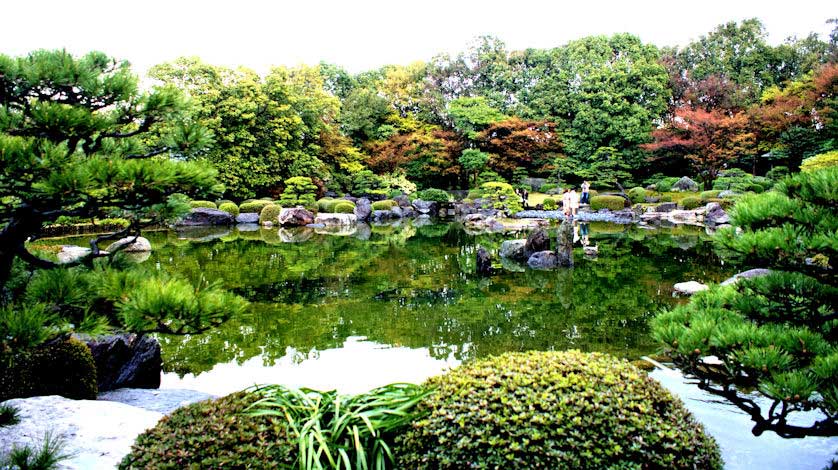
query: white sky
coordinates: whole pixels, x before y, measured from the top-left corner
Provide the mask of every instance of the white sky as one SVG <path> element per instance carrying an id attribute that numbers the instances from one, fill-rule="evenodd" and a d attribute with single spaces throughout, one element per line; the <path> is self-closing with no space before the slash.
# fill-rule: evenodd
<path id="1" fill-rule="evenodd" d="M 505 41 L 509 49 L 554 47 L 587 35 L 629 32 L 659 46 L 685 44 L 725 22 L 758 16 L 767 28 L 770 43 L 777 44 L 790 35 L 804 36 L 813 31 L 825 38 L 830 29 L 824 21 L 838 15 L 837 3 L 820 0 L 799 0 L 792 2 L 741 0 L 700 0 L 689 2 L 674 0 L 516 0 L 414 0 L 409 2 L 390 0 L 197 1 L 193 0 L 4 0 L 0 8 L 0 53 L 19 56 L 37 48 L 65 48 L 76 54 L 99 49 L 113 56 L 131 61 L 141 74 L 150 66 L 186 55 L 195 55 L 212 64 L 234 66 L 243 65 L 264 73 L 272 65 L 316 64 L 321 60 L 341 65 L 353 73 L 389 64 L 402 64 L 429 59 L 438 52 L 460 52 L 477 35 L 491 34 Z"/>

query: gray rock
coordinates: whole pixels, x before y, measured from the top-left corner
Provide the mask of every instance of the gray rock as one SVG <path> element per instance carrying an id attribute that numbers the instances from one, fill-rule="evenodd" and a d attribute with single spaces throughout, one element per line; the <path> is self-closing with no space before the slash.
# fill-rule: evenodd
<path id="1" fill-rule="evenodd" d="M 565 218 L 562 222 L 557 232 L 557 247 L 556 252 L 558 265 L 564 267 L 570 267 L 574 265 L 573 256 L 573 225 L 571 221 Z"/>
<path id="2" fill-rule="evenodd" d="M 545 229 L 539 228 L 530 233 L 526 240 L 525 249 L 525 254 L 527 257 L 534 253 L 542 251 L 550 250 L 550 239 Z"/>
<path id="3" fill-rule="evenodd" d="M 301 243 L 310 240 L 315 233 L 313 229 L 306 227 L 292 227 L 288 228 L 280 228 L 278 231 L 278 236 L 283 243 Z"/>
<path id="4" fill-rule="evenodd" d="M 767 275 L 771 273 L 772 271 L 768 269 L 761 268 L 753 269 L 738 273 L 722 282 L 721 285 L 727 285 L 734 284 L 742 279 L 748 279 Z"/>
<path id="5" fill-rule="evenodd" d="M 399 219 L 404 217 L 404 214 L 402 208 L 398 206 L 395 206 L 390 209 L 391 215 L 395 218 L 399 218 Z"/>
<path id="6" fill-rule="evenodd" d="M 706 205 L 706 209 L 705 222 L 710 225 L 714 226 L 719 225 L 726 224 L 730 222 L 730 217 L 718 203 L 713 202 Z"/>
<path id="7" fill-rule="evenodd" d="M 99 394 L 98 400 L 121 403 L 157 413 L 169 414 L 177 409 L 190 404 L 211 399 L 217 397 L 206 393 L 192 390 L 178 389 L 159 389 L 155 390 L 145 389 L 121 388 Z"/>
<path id="8" fill-rule="evenodd" d="M 236 229 L 240 232 L 252 232 L 259 231 L 260 227 L 257 223 L 241 223 L 236 226 Z"/>
<path id="9" fill-rule="evenodd" d="M 229 213 L 215 209 L 205 208 L 193 208 L 187 215 L 174 225 L 182 227 L 207 225 L 218 226 L 226 226 L 233 225 L 235 221 L 234 217 Z"/>
<path id="10" fill-rule="evenodd" d="M 491 257 L 487 251 L 482 247 L 480 247 L 477 252 L 477 257 L 476 262 L 477 266 L 476 271 L 478 275 L 485 276 L 489 276 L 493 274 L 494 270 L 492 266 L 492 262 Z"/>
<path id="11" fill-rule="evenodd" d="M 707 285 L 700 283 L 696 281 L 687 281 L 689 282 L 676 283 L 673 287 L 674 292 L 677 294 L 690 296 L 698 292 L 709 289 Z"/>
<path id="12" fill-rule="evenodd" d="M 400 195 L 393 198 L 393 200 L 397 203 L 399 207 L 404 208 L 411 206 L 411 204 L 410 200 L 407 196 L 403 195 Z"/>
<path id="13" fill-rule="evenodd" d="M 301 206 L 298 206 L 293 208 L 285 208 L 281 209 L 278 219 L 279 224 L 283 226 L 294 226 L 301 227 L 314 222 L 314 214 Z"/>
<path id="14" fill-rule="evenodd" d="M 315 222 L 307 225 L 304 227 L 315 229 L 319 229 L 327 227 L 325 226 L 327 225 L 323 223 L 319 223 Z"/>
<path id="15" fill-rule="evenodd" d="M 356 216 L 356 220 L 361 221 L 365 221 L 369 219 L 372 211 L 371 204 L 370 200 L 366 198 L 361 198 L 356 201 L 355 205 L 354 214 Z"/>
<path id="16" fill-rule="evenodd" d="M 259 213 L 249 212 L 251 213 L 240 213 L 235 219 L 237 223 L 242 224 L 259 224 Z"/>
<path id="17" fill-rule="evenodd" d="M 646 203 L 656 203 L 660 202 L 661 197 L 647 196 L 644 199 Z"/>
<path id="18" fill-rule="evenodd" d="M 353 236 L 360 240 L 369 240 L 372 233 L 370 225 L 366 223 L 360 222 L 356 224 L 356 230 Z"/>
<path id="19" fill-rule="evenodd" d="M 688 177 L 685 176 L 680 179 L 672 186 L 673 190 L 677 189 L 681 191 L 691 191 L 693 192 L 698 191 L 699 187 L 698 183 Z"/>
<path id="20" fill-rule="evenodd" d="M 658 212 L 670 212 L 676 209 L 677 209 L 677 203 L 673 202 L 664 202 L 655 207 L 655 211 Z"/>
<path id="21" fill-rule="evenodd" d="M 439 209 L 439 205 L 433 201 L 424 201 L 419 199 L 415 199 L 412 203 L 413 207 L 421 214 L 425 214 L 433 216 L 437 215 Z"/>
<path id="22" fill-rule="evenodd" d="M 136 237 L 130 236 L 118 240 L 107 247 L 105 251 L 113 252 L 120 248 L 122 252 L 127 253 L 150 252 L 152 248 L 149 240 L 144 237 Z"/>
<path id="23" fill-rule="evenodd" d="M 223 226 L 189 226 L 185 227 L 179 227 L 176 232 L 179 239 L 185 239 L 198 242 L 206 242 L 222 238 L 228 236 L 231 232 L 230 228 Z"/>
<path id="24" fill-rule="evenodd" d="M 314 224 L 321 224 L 325 226 L 348 226 L 356 224 L 358 220 L 355 214 L 324 213 L 323 213 L 320 213 L 315 217 Z"/>
<path id="25" fill-rule="evenodd" d="M 530 268 L 537 269 L 552 269 L 558 266 L 558 258 L 555 252 L 549 251 L 542 251 L 534 253 L 529 257 L 527 263 Z"/>
<path id="26" fill-rule="evenodd" d="M 89 339 L 85 340 L 91 352 L 97 369 L 98 387 L 100 392 L 126 387 L 135 388 L 148 388 L 155 389 L 160 386 L 162 368 L 161 349 L 157 340 L 149 336 L 138 337 L 134 334 L 120 334 Z"/>
<path id="27" fill-rule="evenodd" d="M 499 250 L 499 255 L 504 258 L 523 261 L 527 259 L 525 248 L 528 239 L 517 239 L 515 240 L 507 240 L 503 241 Z"/>
<path id="28" fill-rule="evenodd" d="M 371 215 L 372 221 L 377 222 L 381 222 L 391 220 L 394 214 L 389 210 L 374 210 Z"/>
<path id="29" fill-rule="evenodd" d="M 72 263 L 86 256 L 92 252 L 91 248 L 84 247 L 73 245 L 64 245 L 56 255 L 58 259 L 59 263 Z"/>
<path id="30" fill-rule="evenodd" d="M 56 437 L 62 437 L 65 441 L 64 451 L 72 456 L 69 460 L 62 462 L 58 468 L 63 469 L 82 470 L 116 468 L 119 462 L 129 451 L 138 435 L 154 425 L 163 417 L 162 413 L 151 411 L 117 402 L 94 400 L 73 400 L 58 396 L 41 396 L 4 402 L 18 409 L 21 420 L 19 424 L 7 427 L 0 427 L 0 455 L 5 455 L 12 447 L 26 445 L 38 447 L 47 431 Z"/>
<path id="31" fill-rule="evenodd" d="M 413 206 L 407 206 L 409 207 L 405 207 L 401 208 L 403 216 L 403 218 L 413 218 L 417 216 L 419 214 L 411 207 Z"/>

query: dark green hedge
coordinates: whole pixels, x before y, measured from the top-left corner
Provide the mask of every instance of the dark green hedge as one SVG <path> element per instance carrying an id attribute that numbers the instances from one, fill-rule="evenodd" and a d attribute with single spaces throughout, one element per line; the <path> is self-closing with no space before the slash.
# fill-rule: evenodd
<path id="1" fill-rule="evenodd" d="M 12 353 L 0 354 L 0 402 L 14 398 L 48 395 L 59 395 L 74 399 L 96 399 L 98 393 L 96 368 L 90 349 L 83 343 L 73 338 L 44 344 L 33 349 L 19 351 Z"/>
<path id="2" fill-rule="evenodd" d="M 599 210 L 605 208 L 614 211 L 621 210 L 625 207 L 626 201 L 622 196 L 605 195 L 601 196 L 592 196 L 590 202 L 590 208 L 593 210 Z"/>
<path id="3" fill-rule="evenodd" d="M 447 374 L 430 379 L 427 385 L 435 388 L 437 392 L 418 404 L 418 410 L 428 413 L 399 438 L 395 449 L 399 468 L 412 469 L 614 469 L 645 468 L 686 469 L 720 469 L 722 463 L 717 445 L 684 408 L 682 403 L 644 373 L 625 362 L 603 354 L 568 351 L 512 353 L 463 365 Z"/>

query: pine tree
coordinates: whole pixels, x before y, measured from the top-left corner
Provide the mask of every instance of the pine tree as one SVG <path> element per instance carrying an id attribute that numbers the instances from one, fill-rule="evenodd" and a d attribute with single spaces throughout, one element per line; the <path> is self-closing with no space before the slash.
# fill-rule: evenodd
<path id="1" fill-rule="evenodd" d="M 744 197 L 733 208 L 731 218 L 735 228 L 720 231 L 714 241 L 722 251 L 746 265 L 771 269 L 769 274 L 710 289 L 693 297 L 689 303 L 659 315 L 652 323 L 653 335 L 687 372 L 699 378 L 704 389 L 726 398 L 750 414 L 756 423 L 754 434 L 769 430 L 788 437 L 838 435 L 838 329 L 836 273 L 834 266 L 838 252 L 838 167 L 786 177 L 772 192 Z M 768 409 L 763 409 L 743 391 L 753 388 L 772 402 Z M 802 425 L 803 416 L 790 423 L 790 414 L 811 409 L 821 412 L 809 422 Z M 718 358 L 721 364 L 706 359 L 711 356 Z"/>

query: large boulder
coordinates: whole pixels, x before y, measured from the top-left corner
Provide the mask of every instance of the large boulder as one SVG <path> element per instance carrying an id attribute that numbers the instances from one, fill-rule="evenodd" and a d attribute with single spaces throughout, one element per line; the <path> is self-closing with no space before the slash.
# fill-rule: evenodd
<path id="1" fill-rule="evenodd" d="M 356 224 L 358 220 L 357 216 L 354 214 L 330 213 L 318 213 L 314 220 L 314 224 L 321 224 L 327 227 L 330 226 L 350 226 Z"/>
<path id="2" fill-rule="evenodd" d="M 162 368 L 161 349 L 157 340 L 149 336 L 138 337 L 134 334 L 119 334 L 85 340 L 91 352 L 96 365 L 98 381 L 98 388 L 100 392 L 126 387 L 135 388 L 150 388 L 155 389 L 160 386 Z"/>
<path id="3" fill-rule="evenodd" d="M 426 214 L 432 216 L 437 215 L 439 209 L 439 205 L 433 201 L 424 201 L 419 199 L 415 199 L 412 203 L 413 207 L 421 214 Z"/>
<path id="4" fill-rule="evenodd" d="M 523 261 L 527 259 L 525 248 L 527 241 L 526 239 L 517 239 L 515 240 L 505 240 L 501 245 L 499 251 L 499 255 L 504 258 Z"/>
<path id="5" fill-rule="evenodd" d="M 572 222 L 568 219 L 564 219 L 561 224 L 557 232 L 557 245 L 556 252 L 558 265 L 564 267 L 570 267 L 574 265 L 573 254 L 573 241 L 574 235 Z"/>
<path id="6" fill-rule="evenodd" d="M 477 254 L 477 260 L 476 258 L 477 266 L 476 271 L 478 275 L 484 276 L 488 276 L 494 274 L 494 270 L 492 266 L 492 260 L 490 255 L 483 247 L 479 247 Z"/>
<path id="7" fill-rule="evenodd" d="M 6 455 L 14 447 L 29 446 L 39 449 L 46 432 L 65 441 L 63 451 L 71 457 L 60 463 L 58 468 L 78 470 L 115 468 L 119 462 L 129 451 L 138 435 L 154 425 L 163 417 L 161 413 L 111 401 L 89 400 L 75 400 L 54 395 L 8 400 L 5 404 L 15 407 L 19 411 L 20 421 L 16 426 L 0 427 L 0 455 Z"/>
<path id="8" fill-rule="evenodd" d="M 690 296 L 698 292 L 709 289 L 707 285 L 700 283 L 696 281 L 688 281 L 674 284 L 673 289 L 676 294 Z"/>
<path id="9" fill-rule="evenodd" d="M 720 284 L 723 285 L 727 285 L 734 284 L 742 279 L 748 279 L 756 277 L 764 276 L 769 274 L 773 271 L 763 268 L 756 268 L 739 273 L 727 279 Z"/>
<path id="10" fill-rule="evenodd" d="M 301 227 L 313 223 L 315 218 L 313 213 L 301 206 L 299 206 L 292 208 L 283 208 L 280 212 L 278 219 L 279 224 L 283 226 L 299 226 Z"/>
<path id="11" fill-rule="evenodd" d="M 371 204 L 370 200 L 366 198 L 361 198 L 356 201 L 355 205 L 354 214 L 358 221 L 365 221 L 369 219 L 372 211 Z"/>
<path id="12" fill-rule="evenodd" d="M 395 218 L 400 219 L 404 217 L 404 212 L 402 208 L 398 206 L 395 206 L 390 209 L 391 214 Z"/>
<path id="13" fill-rule="evenodd" d="M 176 223 L 176 226 L 202 226 L 206 225 L 223 226 L 234 225 L 235 219 L 230 213 L 216 209 L 204 208 L 193 208 L 189 213 Z"/>
<path id="14" fill-rule="evenodd" d="M 544 228 L 538 228 L 530 233 L 526 240 L 525 249 L 526 257 L 534 253 L 542 251 L 550 250 L 550 241 L 549 236 Z"/>
<path id="15" fill-rule="evenodd" d="M 72 263 L 90 254 L 92 250 L 91 248 L 73 245 L 63 245 L 56 255 L 58 259 L 59 263 Z"/>
<path id="16" fill-rule="evenodd" d="M 382 222 L 390 220 L 393 218 L 393 213 L 389 210 L 376 210 L 372 212 L 371 217 L 372 221 L 377 222 Z"/>
<path id="17" fill-rule="evenodd" d="M 393 198 L 393 199 L 397 204 L 398 206 L 402 208 L 408 207 L 412 204 L 411 203 L 408 197 L 404 195 L 400 195 Z"/>
<path id="18" fill-rule="evenodd" d="M 715 226 L 730 223 L 730 217 L 717 202 L 707 203 L 706 207 L 705 222 L 709 225 Z"/>
<path id="19" fill-rule="evenodd" d="M 152 248 L 149 240 L 144 237 L 136 237 L 131 236 L 122 238 L 111 244 L 106 249 L 106 251 L 111 252 L 118 250 L 120 250 L 125 253 L 151 252 Z"/>
<path id="20" fill-rule="evenodd" d="M 558 256 L 552 251 L 547 250 L 534 253 L 529 257 L 527 263 L 530 268 L 537 269 L 552 269 L 558 266 Z"/>
<path id="21" fill-rule="evenodd" d="M 681 178 L 672 186 L 673 190 L 677 189 L 679 191 L 689 191 L 694 192 L 699 190 L 699 186 L 698 183 L 688 177 L 685 176 Z"/>
<path id="22" fill-rule="evenodd" d="M 239 224 L 258 224 L 260 216 L 259 213 L 251 212 L 247 213 L 241 213 L 237 215 L 235 220 Z"/>

